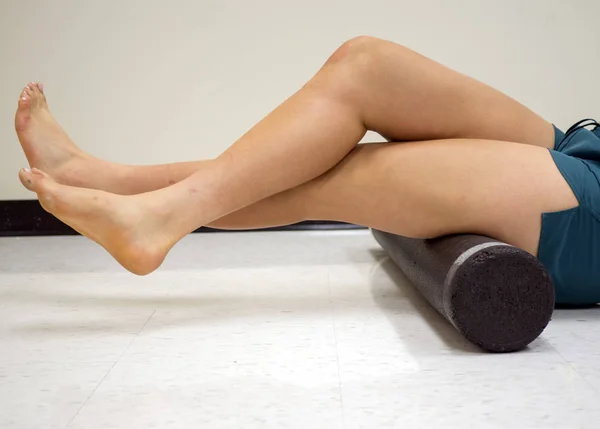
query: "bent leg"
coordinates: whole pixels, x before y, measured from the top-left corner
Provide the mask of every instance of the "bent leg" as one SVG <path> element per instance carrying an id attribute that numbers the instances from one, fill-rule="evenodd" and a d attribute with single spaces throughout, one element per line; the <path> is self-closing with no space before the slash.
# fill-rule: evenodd
<path id="1" fill-rule="evenodd" d="M 286 132 L 275 137 L 274 149 L 292 145 L 290 132 L 296 120 L 298 134 L 312 140 L 308 146 L 315 149 L 310 156 L 320 153 L 325 157 L 327 150 L 334 149 L 335 157 L 350 150 L 363 134 L 363 128 L 373 130 L 394 141 L 407 141 L 458 138 L 475 138 L 518 142 L 552 148 L 554 140 L 552 125 L 518 102 L 481 82 L 459 73 L 398 44 L 370 37 L 358 37 L 343 44 L 316 75 L 295 98 L 302 101 L 286 105 L 276 116 L 284 120 Z M 45 97 L 30 84 L 23 92 L 15 120 L 18 135 L 31 166 L 45 171 L 60 183 L 128 195 L 152 191 L 184 180 L 205 165 L 204 161 L 152 166 L 121 165 L 98 159 L 82 152 L 55 121 L 47 107 Z M 350 127 L 335 126 L 340 109 L 324 108 L 325 104 L 341 106 L 355 118 Z M 266 141 L 263 124 L 246 136 L 246 141 L 259 133 L 259 140 Z M 298 118 L 303 111 L 301 104 L 316 111 L 298 123 Z M 317 139 L 310 133 L 322 127 L 327 122 L 328 138 L 320 131 Z M 269 121 L 269 132 L 273 135 L 279 119 Z M 308 93 L 319 94 L 318 98 L 305 97 Z"/>
<path id="2" fill-rule="evenodd" d="M 358 37 L 347 42 L 333 55 L 330 62 L 343 61 L 346 56 L 362 58 L 361 78 L 364 83 L 357 92 L 356 97 L 362 103 L 366 128 L 377 132 L 391 141 L 420 141 L 438 139 L 469 138 L 514 142 L 552 148 L 554 141 L 552 125 L 525 106 L 503 93 L 479 81 L 447 67 L 412 50 L 396 43 L 371 37 Z"/>

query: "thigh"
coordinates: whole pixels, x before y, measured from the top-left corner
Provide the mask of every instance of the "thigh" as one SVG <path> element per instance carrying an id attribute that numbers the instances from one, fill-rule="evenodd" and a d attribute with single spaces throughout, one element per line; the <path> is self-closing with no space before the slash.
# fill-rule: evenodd
<path id="1" fill-rule="evenodd" d="M 483 83 L 451 69 L 398 44 L 374 38 L 362 37 L 350 41 L 335 54 L 333 63 L 340 69 L 349 68 L 343 71 L 344 76 L 349 74 L 357 78 L 357 102 L 362 108 L 366 128 L 376 131 L 391 141 L 407 141 L 460 138 L 475 138 L 523 143 L 551 148 L 554 143 L 554 131 L 551 124 L 514 99 Z M 324 67 L 322 72 L 334 74 L 335 67 Z"/>
<path id="2" fill-rule="evenodd" d="M 359 146 L 339 165 L 322 176 L 288 193 L 289 199 L 303 202 L 307 218 L 346 221 L 410 237 L 429 238 L 455 233 L 475 233 L 489 236 L 519 247 L 537 256 L 542 217 L 542 213 L 560 211 L 578 206 L 578 201 L 556 166 L 548 150 L 538 147 L 501 141 L 455 139 L 395 144 L 372 144 Z"/>

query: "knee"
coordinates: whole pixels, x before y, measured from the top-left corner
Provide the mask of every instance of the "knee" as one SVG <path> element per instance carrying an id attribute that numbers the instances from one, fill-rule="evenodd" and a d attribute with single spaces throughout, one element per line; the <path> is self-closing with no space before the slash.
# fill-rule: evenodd
<path id="1" fill-rule="evenodd" d="M 370 78 L 376 75 L 372 72 L 376 70 L 381 70 L 383 64 L 386 60 L 385 56 L 390 42 L 370 36 L 360 36 L 351 39 L 343 43 L 327 60 L 323 70 L 325 75 L 331 77 L 333 74 L 333 80 L 338 87 L 343 87 L 345 91 L 355 88 L 361 88 L 368 84 Z"/>
<path id="2" fill-rule="evenodd" d="M 367 36 L 357 36 L 343 43 L 330 57 L 327 61 L 327 64 L 334 64 L 342 62 L 346 62 L 355 61 L 357 58 L 364 59 L 368 57 L 372 57 L 377 52 L 378 48 L 384 41 L 375 37 Z"/>

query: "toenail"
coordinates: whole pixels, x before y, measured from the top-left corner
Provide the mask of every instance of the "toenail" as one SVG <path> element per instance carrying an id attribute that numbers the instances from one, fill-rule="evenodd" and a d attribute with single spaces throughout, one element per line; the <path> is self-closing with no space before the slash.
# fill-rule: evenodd
<path id="1" fill-rule="evenodd" d="M 28 168 L 23 168 L 23 172 L 24 171 L 27 173 L 31 173 L 31 170 Z"/>

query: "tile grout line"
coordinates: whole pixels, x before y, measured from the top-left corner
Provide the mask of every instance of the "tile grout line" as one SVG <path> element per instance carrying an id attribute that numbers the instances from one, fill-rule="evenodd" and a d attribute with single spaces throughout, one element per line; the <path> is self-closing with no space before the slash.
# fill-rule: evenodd
<path id="1" fill-rule="evenodd" d="M 548 344 L 571 369 L 589 386 L 598 394 L 600 395 L 600 390 L 597 388 L 586 378 L 581 374 L 579 372 L 572 364 L 572 363 L 563 356 L 549 341 L 542 337 L 541 339 Z"/>
<path id="2" fill-rule="evenodd" d="M 329 299 L 331 307 L 331 311 L 334 339 L 336 354 L 336 359 L 338 371 L 339 393 L 341 408 L 342 427 L 346 427 L 345 422 L 345 413 L 343 397 L 342 385 L 341 370 L 339 358 L 339 353 L 337 337 L 336 324 L 335 311 L 335 307 L 333 303 L 331 291 L 330 270 L 328 269 L 327 275 Z"/>
<path id="3" fill-rule="evenodd" d="M 154 315 L 156 311 L 156 308 L 152 313 L 145 322 L 135 335 L 126 346 L 118 357 L 95 387 L 69 421 L 64 428 L 67 429 L 72 423 L 100 386 L 105 380 L 116 365 L 124 355 L 131 345 L 143 330 Z"/>

